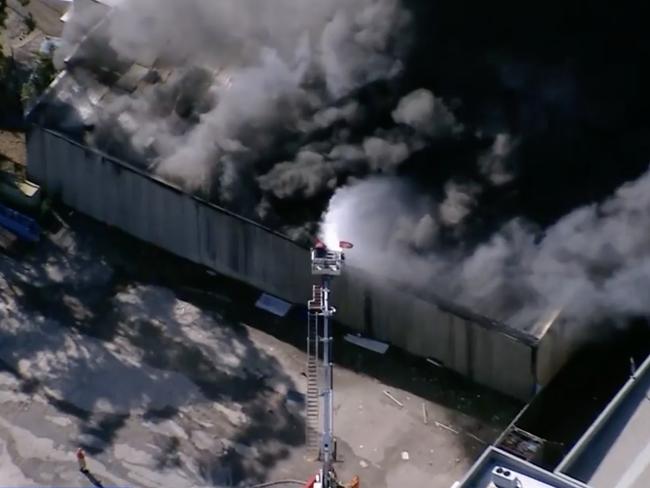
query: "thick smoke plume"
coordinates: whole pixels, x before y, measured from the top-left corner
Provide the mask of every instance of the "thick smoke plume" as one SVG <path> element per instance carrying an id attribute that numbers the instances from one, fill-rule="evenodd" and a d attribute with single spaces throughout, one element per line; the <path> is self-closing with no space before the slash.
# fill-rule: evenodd
<path id="1" fill-rule="evenodd" d="M 445 199 L 440 202 L 420 194 L 402 181 L 388 178 L 372 179 L 338 190 L 332 199 L 323 226 L 323 238 L 332 246 L 340 239 L 352 240 L 357 247 L 347 253 L 351 263 L 422 289 L 428 289 L 442 298 L 470 305 L 480 312 L 515 326 L 529 329 L 545 317 L 560 311 L 563 319 L 577 327 L 606 319 L 622 319 L 650 315 L 650 302 L 644 292 L 650 285 L 650 171 L 634 182 L 623 185 L 612 197 L 599 204 L 593 204 L 576 209 L 545 230 L 519 219 L 508 222 L 485 242 L 469 249 L 447 249 L 439 236 L 442 226 L 460 224 L 473 205 L 473 190 L 449 186 Z"/>
<path id="2" fill-rule="evenodd" d="M 167 179 L 305 242 L 321 230 L 330 242 L 342 238 L 355 242 L 350 261 L 522 328 L 530 328 L 549 313 L 575 324 L 649 314 L 641 291 L 647 286 L 650 250 L 644 241 L 650 216 L 646 170 L 650 154 L 648 125 L 650 76 L 637 65 L 648 54 L 643 17 L 629 8 L 589 6 L 588 16 L 578 9 L 538 11 L 532 17 L 525 4 L 506 6 L 459 1 L 397 0 L 124 0 L 104 20 L 95 9 L 77 13 L 66 29 L 67 44 L 58 54 L 59 61 L 73 53 L 68 68 L 85 93 L 67 96 L 88 130 L 83 137 L 112 154 L 143 165 Z M 134 62 L 147 72 L 133 92 L 124 91 L 114 79 L 133 69 Z M 96 105 L 80 102 L 97 98 L 97 93 L 105 94 Z M 623 29 L 612 35 L 614 18 Z"/>
<path id="3" fill-rule="evenodd" d="M 409 45 L 407 31 L 410 17 L 397 0 L 361 0 L 295 1 L 225 0 L 221 1 L 123 0 L 98 29 L 81 28 L 78 22 L 71 25 L 69 46 L 74 46 L 81 33 L 91 32 L 90 38 L 105 38 L 105 43 L 85 41 L 75 54 L 93 67 L 129 60 L 143 65 L 174 69 L 167 81 L 145 85 L 133 96 L 114 91 L 86 122 L 94 125 L 93 142 L 123 156 L 150 164 L 152 170 L 192 191 L 199 191 L 241 212 L 269 219 L 267 200 L 306 199 L 331 191 L 349 176 L 393 170 L 425 141 L 452 131 L 457 123 L 442 101 L 426 90 L 417 90 L 402 100 L 387 123 L 379 126 L 355 98 L 355 93 L 374 83 L 397 78 L 403 68 L 401 59 Z"/>

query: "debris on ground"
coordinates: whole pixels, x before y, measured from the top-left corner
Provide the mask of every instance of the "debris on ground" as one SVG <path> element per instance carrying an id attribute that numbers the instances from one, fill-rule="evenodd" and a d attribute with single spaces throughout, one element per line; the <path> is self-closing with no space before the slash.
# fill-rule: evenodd
<path id="1" fill-rule="evenodd" d="M 455 434 L 457 434 L 461 433 L 457 430 L 448 425 L 435 421 L 435 425 L 440 428 L 442 428 L 451 432 Z"/>
<path id="2" fill-rule="evenodd" d="M 404 404 L 395 398 L 392 394 L 385 390 L 384 389 L 383 393 L 396 404 L 401 408 L 405 405 Z"/>
<path id="3" fill-rule="evenodd" d="M 432 358 L 426 358 L 426 361 L 430 364 L 437 367 L 442 367 L 445 365 L 439 361 L 435 360 Z"/>

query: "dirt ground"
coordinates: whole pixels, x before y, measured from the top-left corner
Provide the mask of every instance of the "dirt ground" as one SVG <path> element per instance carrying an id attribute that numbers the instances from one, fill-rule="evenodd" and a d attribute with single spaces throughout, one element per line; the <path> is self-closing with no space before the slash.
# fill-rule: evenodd
<path id="1" fill-rule="evenodd" d="M 0 30 L 0 37 L 5 55 L 13 55 L 18 63 L 28 63 L 39 50 L 43 41 L 48 38 L 55 38 L 61 36 L 64 24 L 60 20 L 61 15 L 65 12 L 70 3 L 59 0 L 31 0 L 24 5 L 20 0 L 7 0 L 7 19 L 4 26 Z M 30 30 L 25 20 L 31 15 L 36 28 Z"/>
<path id="2" fill-rule="evenodd" d="M 26 164 L 25 133 L 17 131 L 0 130 L 0 162 L 5 160 L 22 165 Z"/>
<path id="3" fill-rule="evenodd" d="M 304 324 L 297 311 L 283 320 L 253 307 L 259 292 L 195 267 L 74 214 L 63 214 L 39 245 L 29 248 L 19 247 L 0 256 L 0 476 L 4 483 L 24 486 L 88 486 L 88 480 L 76 469 L 75 448 L 85 447 L 91 473 L 105 485 L 143 487 L 212 486 L 247 486 L 264 480 L 305 479 L 318 468 L 306 459 L 304 440 Z M 389 488 L 409 484 L 446 488 L 459 479 L 488 443 L 494 440 L 520 407 L 517 403 L 470 384 L 459 377 L 392 350 L 382 356 L 344 342 L 335 338 L 335 427 L 342 461 L 335 467 L 343 479 L 358 473 L 365 485 Z M 402 407 L 386 396 L 385 391 L 397 398 Z M 423 422 L 423 404 L 427 411 L 428 423 Z"/>

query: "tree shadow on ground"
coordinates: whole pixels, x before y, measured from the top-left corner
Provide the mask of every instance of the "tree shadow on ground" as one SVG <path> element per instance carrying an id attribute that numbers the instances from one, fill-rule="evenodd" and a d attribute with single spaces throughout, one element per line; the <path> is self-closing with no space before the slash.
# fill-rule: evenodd
<path id="1" fill-rule="evenodd" d="M 0 342 L 14 342 L 16 348 L 0 350 L 3 361 L 0 366 L 19 379 L 22 391 L 28 394 L 42 394 L 55 409 L 78 418 L 82 446 L 91 454 L 100 454 L 111 446 L 132 417 L 132 409 L 141 409 L 143 420 L 154 422 L 177 419 L 180 408 L 207 402 L 238 404 L 249 421 L 236 427 L 228 442 L 234 446 L 221 454 L 201 452 L 196 455 L 197 467 L 209 484 L 223 478 L 224 467 L 228 468 L 230 481 L 263 480 L 278 461 L 288 456 L 288 447 L 304 444 L 304 424 L 301 416 L 288 410 L 279 391 L 294 390 L 295 386 L 276 359 L 259 348 L 236 318 L 236 310 L 205 309 L 205 303 L 187 303 L 205 312 L 200 318 L 203 323 L 196 330 L 206 334 L 218 345 L 218 352 L 191 333 L 195 325 L 180 324 L 174 307 L 177 301 L 172 293 L 160 295 L 158 283 L 146 276 L 138 282 L 139 267 L 125 257 L 128 248 L 120 248 L 111 241 L 112 254 L 106 254 L 96 240 L 107 239 L 110 233 L 86 221 L 74 225 L 92 229 L 92 239 L 78 238 L 74 249 L 67 250 L 46 242 L 18 262 L 7 256 L 0 257 L 0 268 L 10 285 L 17 314 L 14 320 L 30 322 L 29 330 L 2 329 Z M 108 278 L 75 280 L 92 262 L 109 262 L 116 253 L 117 271 L 111 268 Z M 19 360 L 31 360 L 39 354 L 54 358 L 49 369 L 22 374 L 16 366 Z M 177 460 L 173 459 L 175 436 L 161 443 L 158 469 L 179 469 Z M 56 265 L 65 271 L 64 279 L 50 277 L 45 266 L 52 256 L 56 252 Z M 126 308 L 121 306 L 119 294 L 136 295 Z M 230 364 L 221 356 L 220 351 L 227 352 L 237 360 Z M 108 403 L 114 412 L 110 413 L 97 408 L 101 402 Z M 190 385 L 174 391 L 177 381 L 188 381 Z M 144 388 L 125 387 L 130 381 Z M 171 390 L 163 396 L 167 381 Z M 166 262 L 162 264 L 173 269 L 174 263 Z M 108 350 L 108 343 L 120 346 Z M 116 383 L 101 385 L 108 379 Z M 195 387 L 200 395 L 190 393 Z M 132 362 L 124 357 L 132 354 Z"/>
<path id="2" fill-rule="evenodd" d="M 398 388 L 446 408 L 448 420 L 457 431 L 462 444 L 469 458 L 477 458 L 485 447 L 495 440 L 522 408 L 523 403 L 476 384 L 458 374 L 443 367 L 438 367 L 393 347 L 386 354 L 382 355 L 360 348 L 343 340 L 345 333 L 354 332 L 339 324 L 335 324 L 335 336 L 334 359 L 336 365 L 375 378 L 389 388 Z M 231 297 L 234 304 L 230 305 L 230 309 L 236 309 L 231 318 L 232 322 L 244 322 L 304 351 L 306 343 L 305 332 L 306 310 L 298 305 L 286 318 L 275 317 L 252 306 L 259 296 L 260 291 L 231 279 L 205 272 L 204 268 L 174 257 L 161 250 L 150 251 L 148 246 L 141 246 L 138 261 L 141 274 L 153 282 L 163 283 L 176 289 L 177 296 L 181 296 L 188 301 L 207 307 L 213 306 L 223 296 Z M 434 419 L 430 419 L 431 428 L 440 431 L 445 427 L 435 427 Z M 151 266 L 152 262 L 168 263 L 162 266 Z M 120 237 L 128 241 L 129 237 Z"/>

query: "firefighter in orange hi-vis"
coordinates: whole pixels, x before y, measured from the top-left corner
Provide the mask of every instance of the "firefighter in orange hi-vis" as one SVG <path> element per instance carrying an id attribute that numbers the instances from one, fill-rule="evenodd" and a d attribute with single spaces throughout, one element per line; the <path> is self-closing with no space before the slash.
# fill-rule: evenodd
<path id="1" fill-rule="evenodd" d="M 349 483 L 345 484 L 345 488 L 360 488 L 360 480 L 358 475 L 354 475 Z"/>

